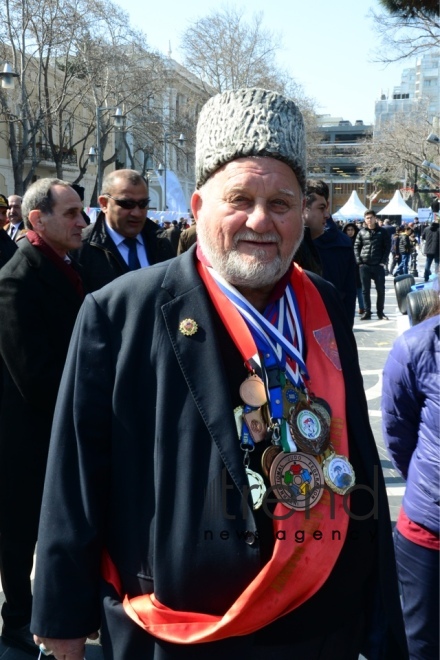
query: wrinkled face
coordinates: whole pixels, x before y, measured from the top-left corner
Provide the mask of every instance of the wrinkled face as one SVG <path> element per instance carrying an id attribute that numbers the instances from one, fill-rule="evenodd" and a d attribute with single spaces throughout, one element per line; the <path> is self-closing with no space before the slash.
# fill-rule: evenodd
<path id="1" fill-rule="evenodd" d="M 16 195 L 13 195 L 8 198 L 8 202 L 9 208 L 7 211 L 7 217 L 9 223 L 18 224 L 22 219 L 21 207 L 22 203 L 20 197 Z"/>
<path id="2" fill-rule="evenodd" d="M 194 193 L 192 199 L 192 210 L 197 223 L 198 240 L 203 251 L 213 267 L 228 281 L 235 286 L 258 288 L 275 284 L 289 268 L 294 254 L 302 238 L 303 230 L 302 216 L 303 196 L 295 174 L 286 164 L 271 158 L 240 158 L 225 165 L 216 172 L 201 189 Z"/>
<path id="3" fill-rule="evenodd" d="M 325 198 L 319 195 L 315 195 L 316 199 L 307 206 L 304 210 L 304 223 L 310 230 L 311 238 L 314 239 L 320 236 L 324 232 L 325 228 L 326 220 L 328 216 L 328 204 Z"/>
<path id="4" fill-rule="evenodd" d="M 376 216 L 369 214 L 370 215 L 366 215 L 364 219 L 365 221 L 366 227 L 370 229 L 374 229 L 377 223 Z"/>
<path id="5" fill-rule="evenodd" d="M 60 257 L 64 257 L 69 250 L 75 249 L 81 247 L 81 235 L 82 229 L 87 226 L 81 214 L 82 208 L 82 203 L 77 193 L 69 186 L 54 185 L 51 190 L 54 202 L 52 212 L 49 214 L 43 213 L 39 210 L 31 210 L 29 213 L 29 220 L 33 228 L 41 237 Z"/>
<path id="6" fill-rule="evenodd" d="M 139 184 L 135 185 L 123 178 L 115 179 L 110 192 L 111 198 L 105 195 L 99 196 L 99 203 L 109 225 L 113 229 L 126 238 L 136 237 L 142 230 L 146 222 L 147 208 L 140 209 L 138 205 L 133 209 L 124 209 L 114 200 L 127 200 L 142 201 L 148 199 L 148 188 L 143 182 Z"/>

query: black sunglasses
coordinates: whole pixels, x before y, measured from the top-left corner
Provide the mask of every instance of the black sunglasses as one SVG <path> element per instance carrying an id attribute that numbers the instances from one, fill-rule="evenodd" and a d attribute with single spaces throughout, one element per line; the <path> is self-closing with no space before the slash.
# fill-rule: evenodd
<path id="1" fill-rule="evenodd" d="M 114 197 L 107 193 L 104 195 L 108 197 L 115 201 L 117 205 L 126 210 L 132 210 L 138 206 L 141 210 L 147 208 L 151 198 L 147 198 L 137 201 L 129 199 L 118 199 Z"/>

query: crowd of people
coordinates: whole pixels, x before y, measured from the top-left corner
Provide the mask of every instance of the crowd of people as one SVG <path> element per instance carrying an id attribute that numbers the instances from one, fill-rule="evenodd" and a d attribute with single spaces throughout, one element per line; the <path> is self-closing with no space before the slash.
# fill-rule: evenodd
<path id="1" fill-rule="evenodd" d="M 195 660 L 251 657 L 262 660 L 302 654 L 317 660 L 348 660 L 408 657 L 395 563 L 386 491 L 371 427 L 352 329 L 358 300 L 362 321 L 372 319 L 370 288 L 373 280 L 377 290 L 377 317 L 384 320 L 384 282 L 390 254 L 408 269 L 407 248 L 415 229 L 404 225 L 392 247 L 392 226 L 368 209 L 362 222 L 337 223 L 329 215 L 329 191 L 326 182 L 306 179 L 304 122 L 297 105 L 280 94 L 258 89 L 243 89 L 216 95 L 205 104 L 198 122 L 196 148 L 196 189 L 190 202 L 194 223 L 185 229 L 176 222 L 160 226 L 148 218 L 149 182 L 134 170 L 117 170 L 104 177 L 96 222 L 88 224 L 79 192 L 60 179 L 39 179 L 23 196 L 0 197 L 0 574 L 4 592 L 2 641 L 35 656 L 51 653 L 60 660 L 83 660 L 86 639 L 100 636 L 105 660 Z M 424 278 L 434 262 L 438 271 L 438 234 L 434 222 L 422 232 L 427 258 Z M 38 551 L 33 594 L 30 577 L 38 537 Z"/>

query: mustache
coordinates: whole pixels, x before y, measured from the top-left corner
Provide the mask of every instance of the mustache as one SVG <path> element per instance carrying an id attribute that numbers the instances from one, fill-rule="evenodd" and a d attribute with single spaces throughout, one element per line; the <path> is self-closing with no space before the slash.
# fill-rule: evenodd
<path id="1" fill-rule="evenodd" d="M 236 247 L 239 241 L 247 241 L 259 243 L 263 243 L 270 242 L 275 243 L 279 245 L 281 241 L 280 236 L 277 234 L 269 232 L 263 234 L 255 232 L 251 230 L 245 230 L 237 233 L 234 237 L 233 242 L 233 246 Z"/>

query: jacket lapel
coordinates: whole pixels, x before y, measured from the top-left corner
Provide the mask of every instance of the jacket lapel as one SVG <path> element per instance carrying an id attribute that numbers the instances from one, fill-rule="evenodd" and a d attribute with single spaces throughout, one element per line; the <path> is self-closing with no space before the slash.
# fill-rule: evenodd
<path id="1" fill-rule="evenodd" d="M 212 305 L 206 290 L 198 275 L 194 265 L 193 249 L 171 262 L 162 286 L 174 297 L 171 301 L 161 307 L 170 340 L 189 389 L 198 409 L 230 475 L 240 492 L 248 482 L 243 468 L 243 458 L 239 445 L 225 368 L 221 361 L 215 327 L 215 323 L 221 323 Z M 179 329 L 180 323 L 185 319 L 191 319 L 197 323 L 198 329 L 192 336 L 185 336 Z"/>

